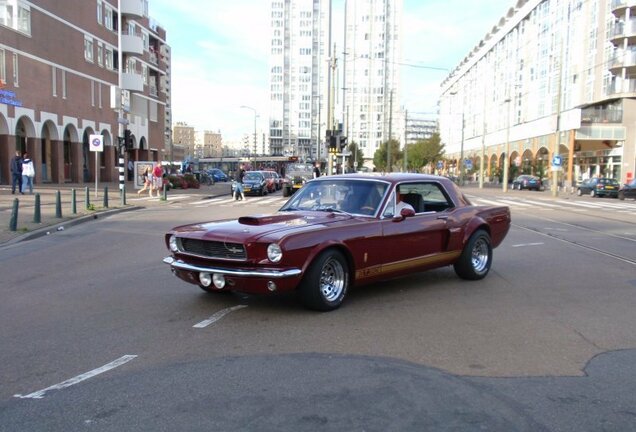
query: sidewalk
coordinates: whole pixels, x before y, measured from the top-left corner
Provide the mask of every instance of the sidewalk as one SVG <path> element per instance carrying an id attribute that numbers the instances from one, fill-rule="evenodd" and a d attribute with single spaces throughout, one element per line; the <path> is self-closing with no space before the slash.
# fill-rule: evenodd
<path id="1" fill-rule="evenodd" d="M 52 234 L 58 230 L 63 230 L 73 225 L 124 211 L 130 211 L 150 207 L 169 205 L 176 202 L 175 197 L 196 195 L 198 199 L 230 194 L 230 183 L 217 183 L 211 186 L 202 186 L 198 189 L 173 189 L 167 192 L 168 201 L 157 198 L 149 199 L 147 191 L 142 194 L 143 199 L 139 199 L 137 192 L 128 181 L 126 187 L 126 205 L 122 205 L 118 183 L 103 183 L 98 185 L 97 195 L 94 185 L 65 184 L 61 185 L 34 185 L 33 196 L 27 192 L 23 195 L 11 193 L 11 185 L 0 185 L 0 246 L 14 243 Z M 17 231 L 11 231 L 10 226 L 14 203 L 17 198 L 18 204 Z M 40 223 L 34 223 L 36 194 L 40 195 Z M 57 191 L 60 191 L 61 211 L 61 218 L 57 217 Z M 108 202 L 106 208 L 104 201 L 104 189 L 108 187 Z M 75 188 L 75 207 L 76 213 L 73 213 L 72 202 L 72 192 Z M 86 187 L 88 185 L 89 209 L 86 208 Z"/>

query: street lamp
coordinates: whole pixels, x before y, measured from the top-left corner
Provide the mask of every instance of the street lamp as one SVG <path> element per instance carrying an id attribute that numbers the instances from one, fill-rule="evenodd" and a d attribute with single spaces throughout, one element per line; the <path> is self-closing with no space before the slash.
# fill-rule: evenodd
<path id="1" fill-rule="evenodd" d="M 464 186 L 464 171 L 465 167 L 464 160 L 464 144 L 465 122 L 465 115 L 462 110 L 461 117 L 462 115 L 461 126 L 461 133 L 460 156 L 460 162 L 459 160 L 460 168 L 460 176 L 459 180 L 460 186 Z M 451 91 L 449 95 L 454 96 L 459 93 L 456 91 Z M 452 105 L 451 106 L 451 115 L 452 113 Z M 452 104 L 452 98 L 450 103 Z"/>
<path id="2" fill-rule="evenodd" d="M 258 114 L 255 108 L 248 106 L 243 105 L 241 108 L 246 109 L 252 110 L 254 114 L 254 165 L 256 165 L 256 161 L 257 147 L 257 120 Z"/>
<path id="3" fill-rule="evenodd" d="M 511 98 L 509 97 L 504 100 L 504 103 L 508 103 L 507 118 L 506 139 L 504 156 L 503 179 L 503 189 L 502 187 L 503 192 L 508 192 L 508 182 L 509 160 L 509 144 L 510 122 L 510 108 Z"/>

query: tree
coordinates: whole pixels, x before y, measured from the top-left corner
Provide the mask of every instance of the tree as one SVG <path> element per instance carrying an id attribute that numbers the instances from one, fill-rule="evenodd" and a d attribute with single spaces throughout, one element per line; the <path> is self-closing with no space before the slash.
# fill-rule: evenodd
<path id="1" fill-rule="evenodd" d="M 358 171 L 362 166 L 364 162 L 364 154 L 355 141 L 352 141 L 347 148 L 350 154 L 351 154 L 348 159 L 347 164 L 351 172 L 352 171 Z"/>
<path id="2" fill-rule="evenodd" d="M 402 152 L 399 148 L 399 143 L 397 140 L 391 139 L 392 140 L 382 143 L 376 151 L 373 159 L 375 168 L 379 171 L 393 171 L 393 168 L 398 165 L 398 163 L 402 158 Z M 391 165 L 390 169 L 387 169 L 387 147 L 389 147 L 390 142 L 391 156 Z"/>
<path id="3" fill-rule="evenodd" d="M 435 133 L 429 138 L 422 140 L 420 140 L 414 144 L 408 145 L 407 150 L 407 169 L 419 171 L 424 167 L 430 164 L 436 164 L 437 161 L 442 160 L 445 152 L 444 148 L 445 146 L 441 141 L 439 134 Z"/>

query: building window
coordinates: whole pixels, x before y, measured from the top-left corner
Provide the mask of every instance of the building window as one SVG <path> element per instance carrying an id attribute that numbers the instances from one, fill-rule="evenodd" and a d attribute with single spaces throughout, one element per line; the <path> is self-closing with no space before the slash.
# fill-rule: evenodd
<path id="1" fill-rule="evenodd" d="M 64 70 L 61 71 L 62 87 L 62 95 L 63 99 L 66 99 L 67 95 L 66 89 L 67 91 L 66 84 L 66 71 Z"/>
<path id="2" fill-rule="evenodd" d="M 97 62 L 100 67 L 103 67 L 103 46 L 101 42 L 98 42 L 97 47 Z"/>
<path id="3" fill-rule="evenodd" d="M 105 6 L 104 25 L 106 28 L 112 31 L 114 30 L 114 13 L 113 9 L 107 6 Z"/>
<path id="4" fill-rule="evenodd" d="M 105 67 L 109 70 L 113 70 L 113 63 L 114 53 L 112 48 L 106 47 L 105 50 Z"/>
<path id="5" fill-rule="evenodd" d="M 102 84 L 98 82 L 97 84 L 98 98 L 98 105 L 100 109 L 103 107 L 102 104 Z"/>
<path id="6" fill-rule="evenodd" d="M 15 87 L 19 87 L 19 67 L 18 56 L 15 52 L 13 55 L 13 83 Z"/>
<path id="7" fill-rule="evenodd" d="M 30 6 L 24 2 L 17 0 L 4 0 L 0 2 L 0 24 L 17 31 L 30 35 Z"/>
<path id="8" fill-rule="evenodd" d="M 95 81 L 91 80 L 91 106 L 95 107 Z"/>
<path id="9" fill-rule="evenodd" d="M 0 49 L 0 84 L 6 84 L 6 74 L 5 55 L 5 51 L 2 49 Z"/>
<path id="10" fill-rule="evenodd" d="M 97 0 L 97 23 L 100 25 L 102 25 L 103 21 L 103 5 L 101 0 Z"/>
<path id="11" fill-rule="evenodd" d="M 17 30 L 24 33 L 29 35 L 31 34 L 30 29 L 31 29 L 30 24 L 30 9 L 28 5 L 20 4 L 19 2 L 18 7 L 18 26 Z"/>
<path id="12" fill-rule="evenodd" d="M 94 61 L 93 44 L 93 39 L 85 35 L 84 40 L 84 47 L 85 53 L 84 51 L 85 58 L 87 61 L 92 63 Z"/>
<path id="13" fill-rule="evenodd" d="M 57 70 L 55 66 L 53 66 L 52 69 L 52 95 L 53 97 L 57 97 L 57 84 L 56 80 L 57 78 L 57 74 L 56 72 Z"/>

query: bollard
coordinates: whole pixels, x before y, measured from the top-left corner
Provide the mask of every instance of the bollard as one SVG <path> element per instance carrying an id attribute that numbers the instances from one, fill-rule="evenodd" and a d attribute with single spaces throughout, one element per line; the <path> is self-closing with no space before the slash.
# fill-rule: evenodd
<path id="1" fill-rule="evenodd" d="M 41 209 L 40 194 L 36 192 L 35 197 L 35 206 L 33 222 L 38 224 L 41 223 Z"/>
<path id="2" fill-rule="evenodd" d="M 103 205 L 104 208 L 108 208 L 108 187 L 104 187 Z"/>
<path id="3" fill-rule="evenodd" d="M 120 193 L 121 205 L 124 206 L 126 205 L 126 190 L 127 189 L 124 188 L 120 189 Z"/>
<path id="4" fill-rule="evenodd" d="M 17 231 L 18 208 L 19 204 L 19 201 L 16 197 L 13 202 L 13 205 L 11 214 L 10 223 L 9 225 L 10 231 Z"/>
<path id="5" fill-rule="evenodd" d="M 88 210 L 90 206 L 90 201 L 89 188 L 87 187 L 85 187 L 85 209 Z"/>
<path id="6" fill-rule="evenodd" d="M 62 218 L 62 211 L 61 198 L 61 194 L 59 190 L 58 190 L 56 194 L 56 218 Z"/>
<path id="7" fill-rule="evenodd" d="M 167 201 L 167 185 L 164 184 L 163 186 L 163 190 L 162 199 L 163 201 Z"/>
<path id="8" fill-rule="evenodd" d="M 76 190 L 77 189 L 73 188 L 71 190 L 71 210 L 73 215 L 77 214 L 76 195 Z"/>

